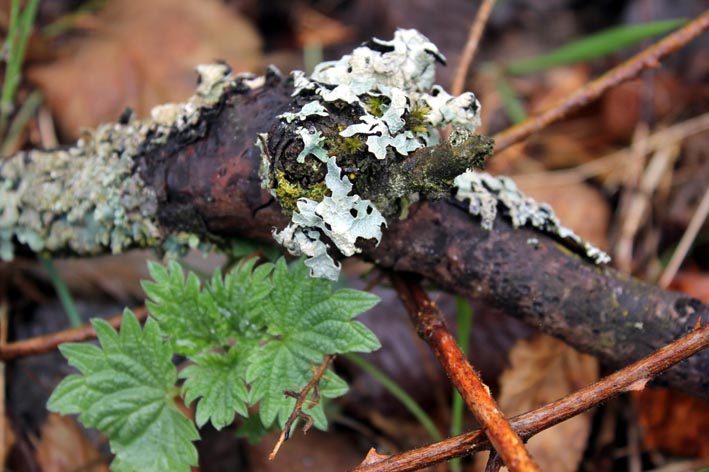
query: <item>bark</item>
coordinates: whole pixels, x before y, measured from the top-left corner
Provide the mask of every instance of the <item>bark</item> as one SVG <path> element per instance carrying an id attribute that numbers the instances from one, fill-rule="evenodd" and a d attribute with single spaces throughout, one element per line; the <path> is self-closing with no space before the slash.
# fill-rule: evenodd
<path id="1" fill-rule="evenodd" d="M 590 263 L 550 237 L 529 229 L 515 229 L 498 217 L 492 231 L 482 229 L 478 218 L 471 216 L 461 204 L 449 198 L 436 201 L 422 201 L 411 206 L 406 220 L 390 218 L 380 245 L 364 244 L 362 256 L 384 269 L 418 273 L 444 289 L 483 301 L 525 321 L 544 332 L 557 336 L 580 350 L 595 355 L 610 366 L 626 365 L 662 347 L 701 323 L 709 323 L 709 306 L 684 295 L 663 290 Z M 156 223 L 163 234 L 185 231 L 211 238 L 247 238 L 272 243 L 271 229 L 285 227 L 289 220 L 273 197 L 262 188 L 258 173 L 261 157 L 255 144 L 257 132 L 277 133 L 280 125 L 276 117 L 289 108 L 291 86 L 277 75 L 269 74 L 264 86 L 254 89 L 236 84 L 191 130 L 172 134 L 166 144 L 147 146 L 134 159 L 134 170 L 157 197 Z M 709 351 L 703 351 L 668 371 L 658 381 L 709 400 Z"/>

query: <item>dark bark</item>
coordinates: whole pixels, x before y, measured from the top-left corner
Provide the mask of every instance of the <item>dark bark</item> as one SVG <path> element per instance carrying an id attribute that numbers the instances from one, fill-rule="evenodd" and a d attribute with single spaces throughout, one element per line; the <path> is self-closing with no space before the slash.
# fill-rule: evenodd
<path id="1" fill-rule="evenodd" d="M 597 356 L 611 366 L 625 365 L 660 348 L 693 328 L 698 322 L 709 323 L 709 307 L 690 297 L 660 289 L 587 262 L 544 234 L 528 229 L 515 230 L 499 217 L 492 231 L 483 230 L 478 221 L 451 199 L 434 202 L 425 201 L 412 206 L 407 220 L 391 218 L 380 246 L 366 245 L 363 255 L 385 269 L 418 273 L 444 289 L 478 299 L 520 318 L 542 331 L 559 337 L 579 349 Z M 184 230 L 223 237 L 242 237 L 272 242 L 272 228 L 283 228 L 289 220 L 269 193 L 262 189 L 258 173 L 260 154 L 255 145 L 257 132 L 278 132 L 278 121 L 275 117 L 287 109 L 291 99 L 289 86 L 272 74 L 263 89 L 251 90 L 239 87 L 230 91 L 216 113 L 206 118 L 206 131 L 201 138 L 186 144 L 173 144 L 145 153 L 137 162 L 140 175 L 158 194 L 160 224 L 165 231 Z M 709 352 L 705 351 L 679 364 L 660 378 L 662 382 L 709 400 Z"/>

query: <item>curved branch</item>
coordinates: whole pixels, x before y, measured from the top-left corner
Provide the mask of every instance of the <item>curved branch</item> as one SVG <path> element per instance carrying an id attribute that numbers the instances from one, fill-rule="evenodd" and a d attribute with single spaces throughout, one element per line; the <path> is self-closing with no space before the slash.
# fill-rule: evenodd
<path id="1" fill-rule="evenodd" d="M 276 133 L 281 124 L 277 117 L 291 105 L 292 83 L 272 71 L 261 79 L 242 77 L 229 83 L 202 81 L 202 99 L 197 106 L 199 112 L 166 129 L 161 119 L 130 129 L 112 144 L 95 141 L 96 148 L 110 147 L 111 162 L 118 164 L 109 183 L 99 178 L 85 185 L 99 185 L 116 209 L 125 201 L 134 204 L 130 213 L 107 214 L 105 209 L 72 217 L 74 208 L 60 208 L 65 214 L 53 214 L 53 201 L 40 201 L 44 208 L 11 215 L 6 207 L 0 217 L 0 250 L 7 235 L 6 219 L 21 225 L 47 221 L 52 225 L 55 247 L 43 246 L 45 252 L 90 254 L 142 244 L 155 245 L 171 235 L 188 232 L 217 243 L 234 236 L 272 243 L 272 229 L 286 227 L 289 219 L 269 193 L 261 188 L 259 149 L 255 145 L 257 134 L 266 130 Z M 549 237 L 529 229 L 515 230 L 499 218 L 492 231 L 487 231 L 455 201 L 446 199 L 433 202 L 425 200 L 411 206 L 407 220 L 391 218 L 379 247 L 363 244 L 363 256 L 384 268 L 417 273 L 437 283 L 441 288 L 482 300 L 615 366 L 625 365 L 655 351 L 692 329 L 696 322 L 709 323 L 709 307 L 692 298 L 644 284 L 616 272 L 586 262 Z M 709 399 L 709 353 L 704 351 L 664 374 L 662 382 Z M 22 154 L 0 164 L 0 191 L 13 191 L 13 185 L 27 185 L 35 195 L 48 185 L 56 194 L 62 182 L 48 181 L 54 172 L 43 168 L 33 183 L 25 181 L 21 169 L 32 170 L 37 153 Z M 59 162 L 69 183 L 88 169 L 88 175 L 96 175 L 96 156 L 72 155 Z M 83 245 L 104 220 L 112 225 L 110 230 L 99 232 L 98 245 L 86 250 Z M 84 238 L 77 241 L 67 237 L 73 224 Z M 140 225 L 139 239 L 126 242 L 136 223 Z M 26 238 L 27 232 L 15 229 L 8 234 Z M 131 199 L 130 190 L 138 188 L 141 199 Z M 113 126 L 107 133 L 112 138 L 120 127 Z M 118 184 L 117 190 L 106 189 L 109 184 Z M 214 100 L 212 89 L 222 90 Z M 144 142 L 132 141 L 136 136 L 144 138 Z M 32 245 L 37 240 L 23 239 Z"/>

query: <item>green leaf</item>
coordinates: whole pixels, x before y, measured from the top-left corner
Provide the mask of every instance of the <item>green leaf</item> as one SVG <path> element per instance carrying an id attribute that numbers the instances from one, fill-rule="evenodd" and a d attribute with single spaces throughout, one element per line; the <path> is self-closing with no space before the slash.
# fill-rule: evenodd
<path id="1" fill-rule="evenodd" d="M 219 430 L 233 422 L 235 412 L 244 417 L 248 416 L 247 406 L 249 395 L 244 380 L 246 365 L 244 361 L 245 353 L 242 349 L 231 348 L 228 353 L 205 353 L 194 359 L 196 363 L 183 370 L 179 376 L 186 379 L 182 389 L 187 404 L 192 403 L 196 398 L 201 397 L 197 404 L 196 413 L 196 424 L 201 428 L 207 421 L 211 421 L 215 428 Z"/>
<path id="2" fill-rule="evenodd" d="M 515 75 L 527 74 L 544 70 L 557 66 L 592 60 L 618 51 L 631 46 L 651 37 L 669 32 L 687 21 L 684 19 L 673 19 L 642 24 L 626 25 L 607 29 L 591 36 L 572 42 L 549 53 L 531 58 L 514 61 L 507 64 L 505 68 L 506 72 Z"/>
<path id="3" fill-rule="evenodd" d="M 229 327 L 231 336 L 252 338 L 264 330 L 264 313 L 263 301 L 273 288 L 270 276 L 274 266 L 270 263 L 264 263 L 253 269 L 257 259 L 253 258 L 240 264 L 223 278 L 220 271 L 216 271 L 207 289 L 213 300 L 214 305 Z"/>
<path id="4" fill-rule="evenodd" d="M 163 340 L 157 323 L 150 318 L 142 331 L 132 312 L 125 310 L 119 335 L 105 320 L 93 320 L 101 347 L 76 344 L 63 345 L 60 349 L 70 363 L 80 370 L 81 375 L 72 375 L 62 381 L 49 399 L 48 409 L 64 414 L 79 413 L 79 419 L 85 426 L 98 428 L 108 436 L 112 451 L 117 455 L 113 465 L 115 470 L 187 471 L 197 463 L 197 452 L 192 442 L 200 437 L 191 421 L 180 412 L 174 403 L 176 370 L 171 361 L 173 353 L 171 344 Z"/>
<path id="5" fill-rule="evenodd" d="M 216 308 L 213 298 L 207 293 L 200 291 L 200 279 L 192 272 L 188 273 L 186 281 L 183 270 L 176 261 L 172 261 L 165 267 L 157 263 L 149 262 L 148 269 L 155 282 L 143 281 L 142 286 L 150 300 L 146 304 L 152 316 L 158 321 L 163 332 L 175 340 L 175 348 L 178 353 L 184 355 L 193 355 L 211 347 L 227 345 L 228 339 L 226 319 Z"/>
<path id="6" fill-rule="evenodd" d="M 264 301 L 267 329 L 272 338 L 253 351 L 246 373 L 246 380 L 251 386 L 250 396 L 252 404 L 260 401 L 259 415 L 264 426 L 269 427 L 275 422 L 282 428 L 295 405 L 295 399 L 283 394 L 285 390 L 300 392 L 312 378 L 314 368 L 321 363 L 325 355 L 355 351 L 368 352 L 381 347 L 374 334 L 363 325 L 351 319 L 378 303 L 378 296 L 345 288 L 332 294 L 329 282 L 308 277 L 308 268 L 300 261 L 289 267 L 282 258 L 276 263 L 272 277 L 274 289 Z M 345 385 L 333 372 L 328 372 L 326 382 L 334 382 L 320 392 L 323 397 L 342 395 Z M 305 413 L 311 414 L 317 427 L 326 428 L 326 423 L 320 404 Z"/>

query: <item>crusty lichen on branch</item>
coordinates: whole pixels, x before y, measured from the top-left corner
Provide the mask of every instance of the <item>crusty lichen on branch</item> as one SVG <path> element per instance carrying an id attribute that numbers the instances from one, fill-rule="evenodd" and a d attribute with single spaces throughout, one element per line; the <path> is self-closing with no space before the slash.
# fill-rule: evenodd
<path id="1" fill-rule="evenodd" d="M 199 123 L 203 111 L 212 107 L 220 101 L 225 89 L 234 84 L 226 65 L 214 64 L 198 66 L 200 81 L 194 96 L 184 103 L 159 105 L 152 110 L 150 119 L 138 120 L 129 115 L 125 122 L 106 124 L 86 133 L 73 147 L 50 151 L 35 150 L 16 154 L 0 163 L 0 258 L 7 261 L 13 258 L 15 241 L 28 246 L 32 251 L 85 255 L 93 255 L 107 252 L 118 253 L 132 247 L 162 247 L 171 251 L 178 251 L 188 246 L 200 244 L 199 238 L 185 234 L 162 235 L 157 217 L 158 206 L 154 189 L 144 183 L 136 169 L 135 157 L 167 142 L 178 134 L 182 140 L 195 139 L 200 135 Z"/>
<path id="2" fill-rule="evenodd" d="M 337 61 L 319 64 L 309 78 L 297 70 L 292 75 L 295 89 L 292 110 L 280 115 L 281 127 L 261 135 L 262 161 L 261 173 L 263 184 L 278 198 L 287 197 L 281 203 L 285 210 L 292 213 L 292 221 L 284 230 L 274 232 L 275 239 L 295 255 L 305 255 L 313 276 L 336 279 L 340 268 L 329 252 L 331 242 L 342 255 L 349 256 L 360 251 L 356 244 L 357 238 L 381 240 L 381 226 L 386 224 L 386 218 L 405 213 L 407 204 L 422 195 L 428 198 L 438 198 L 449 195 L 454 177 L 471 166 L 481 166 L 492 150 L 491 139 L 473 134 L 479 123 L 480 104 L 470 91 L 454 98 L 434 83 L 435 63 L 445 61 L 436 46 L 415 30 L 399 30 L 392 41 L 373 40 Z M 438 128 L 452 124 L 457 130 L 452 139 L 440 145 Z M 320 191 L 318 200 L 309 189 L 319 186 L 325 181 L 329 192 Z M 300 193 L 293 206 L 294 191 Z"/>

